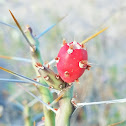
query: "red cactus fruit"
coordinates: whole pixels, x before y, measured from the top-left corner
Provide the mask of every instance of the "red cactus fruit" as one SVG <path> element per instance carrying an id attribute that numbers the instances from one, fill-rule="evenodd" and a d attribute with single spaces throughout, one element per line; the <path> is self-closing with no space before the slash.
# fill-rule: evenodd
<path id="1" fill-rule="evenodd" d="M 87 59 L 88 61 L 87 49 L 86 51 L 83 47 L 85 46 L 78 44 L 80 43 L 74 42 L 72 42 L 68 44 L 66 43 L 65 42 L 64 46 L 62 46 L 59 52 L 57 57 L 55 59 L 57 63 L 57 69 L 60 76 L 65 82 L 69 83 L 73 82 L 79 78 L 84 72 L 87 67 Z"/>

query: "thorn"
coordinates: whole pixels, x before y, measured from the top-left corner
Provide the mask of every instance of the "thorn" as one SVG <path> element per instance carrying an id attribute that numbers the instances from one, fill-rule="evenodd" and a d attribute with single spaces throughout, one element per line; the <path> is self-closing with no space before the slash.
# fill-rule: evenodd
<path id="1" fill-rule="evenodd" d="M 78 84 L 80 84 L 80 83 L 79 79 L 77 79 L 74 81 Z"/>
<path id="2" fill-rule="evenodd" d="M 56 109 L 55 107 L 54 110 L 58 111 L 57 107 Z"/>
<path id="3" fill-rule="evenodd" d="M 77 106 L 77 102 L 76 104 L 75 98 L 72 98 L 71 102 L 76 108 Z"/>
<path id="4" fill-rule="evenodd" d="M 73 45 L 72 43 L 69 47 L 69 49 L 72 49 L 73 51 Z"/>
<path id="5" fill-rule="evenodd" d="M 26 25 L 26 30 L 27 28 L 28 32 L 29 30 L 32 35 L 32 28 L 28 25 Z"/>
<path id="6" fill-rule="evenodd" d="M 45 117 L 42 117 L 42 121 L 45 121 Z"/>
<path id="7" fill-rule="evenodd" d="M 83 44 L 94 38 L 109 28 L 107 27 L 103 29 L 91 36 L 85 40 L 80 43 Z"/>
<path id="8" fill-rule="evenodd" d="M 88 70 L 90 70 L 91 66 L 91 65 L 88 64 L 86 68 Z"/>
<path id="9" fill-rule="evenodd" d="M 67 52 L 69 54 L 71 54 L 73 51 L 73 49 L 68 49 Z"/>
<path id="10" fill-rule="evenodd" d="M 77 44 L 77 43 L 74 39 L 73 44 Z"/>
<path id="11" fill-rule="evenodd" d="M 35 81 L 39 82 L 39 79 L 38 78 L 34 78 Z"/>
<path id="12" fill-rule="evenodd" d="M 59 79 L 59 77 L 60 77 L 57 73 L 55 77 L 57 78 L 55 79 Z"/>
<path id="13" fill-rule="evenodd" d="M 37 78 L 40 78 L 42 76 L 37 76 Z"/>
<path id="14" fill-rule="evenodd" d="M 33 126 L 36 126 L 36 123 L 35 120 Z"/>
<path id="15" fill-rule="evenodd" d="M 66 45 L 67 43 L 65 39 L 63 39 L 63 45 Z"/>
<path id="16" fill-rule="evenodd" d="M 73 45 L 72 43 L 69 47 L 69 49 L 67 51 L 68 54 L 71 54 L 73 51 Z"/>
<path id="17" fill-rule="evenodd" d="M 12 60 L 22 61 L 27 62 L 31 62 L 31 60 L 19 57 L 15 57 L 7 56 L 1 56 L 0 54 L 0 58 L 2 58 Z"/>
<path id="18" fill-rule="evenodd" d="M 67 16 L 67 15 L 61 18 L 54 24 L 49 27 L 44 31 L 35 37 L 38 39 L 42 36 L 49 31 L 61 21 Z"/>
<path id="19" fill-rule="evenodd" d="M 5 68 L 1 67 L 0 68 L 0 69 L 6 72 L 18 77 L 19 78 L 24 79 L 22 80 L 26 80 L 31 83 L 36 83 L 34 84 L 40 85 L 47 88 L 50 86 L 46 85 L 36 82 L 33 80 L 29 78 L 14 72 Z M 53 110 L 52 109 L 52 111 L 53 111 Z"/>
<path id="20" fill-rule="evenodd" d="M 37 62 L 36 65 L 36 67 L 42 67 L 42 64 Z"/>
<path id="21" fill-rule="evenodd" d="M 32 79 L 36 81 L 37 79 L 36 78 Z"/>
<path id="22" fill-rule="evenodd" d="M 66 70 L 64 74 L 67 78 L 69 76 L 69 72 L 67 71 Z"/>
<path id="23" fill-rule="evenodd" d="M 69 86 L 73 85 L 71 84 L 73 83 L 68 83 Z"/>
<path id="24" fill-rule="evenodd" d="M 81 47 L 85 49 L 87 47 L 83 44 L 81 44 Z"/>
<path id="25" fill-rule="evenodd" d="M 46 61 L 45 60 L 44 65 L 48 64 L 48 61 Z"/>
<path id="26" fill-rule="evenodd" d="M 38 86 L 34 83 L 33 82 L 33 86 L 37 87 Z"/>
<path id="27" fill-rule="evenodd" d="M 67 51 L 68 54 L 71 54 L 73 51 L 74 50 L 69 48 Z"/>
<path id="28" fill-rule="evenodd" d="M 37 62 L 35 65 L 35 67 L 39 68 L 44 69 L 44 66 L 40 63 Z"/>
<path id="29" fill-rule="evenodd" d="M 32 51 L 34 53 L 36 50 L 36 46 L 32 45 L 32 47 L 30 46 L 31 53 Z"/>
<path id="30" fill-rule="evenodd" d="M 47 68 L 50 68 L 50 65 L 48 64 Z"/>
<path id="31" fill-rule="evenodd" d="M 49 66 L 48 61 L 47 61 L 43 64 L 48 66 L 46 67 L 49 68 L 50 68 L 50 64 Z"/>
<path id="32" fill-rule="evenodd" d="M 8 26 L 17 30 L 19 29 L 15 26 L 5 23 L 0 21 L 0 24 L 2 24 L 6 26 Z"/>
<path id="33" fill-rule="evenodd" d="M 21 27 L 19 23 L 11 11 L 9 10 L 10 13 L 12 17 L 19 29 L 26 40 L 27 42 L 30 46 L 30 47 L 34 49 L 33 45 L 32 45 L 27 37 Z"/>
<path id="34" fill-rule="evenodd" d="M 58 63 L 60 58 L 58 57 L 55 58 L 56 63 Z"/>
<path id="35" fill-rule="evenodd" d="M 6 56 L 0 56 L 0 58 L 10 59 L 14 59 L 12 57 Z"/>
<path id="36" fill-rule="evenodd" d="M 79 63 L 79 67 L 82 68 L 86 67 L 84 68 L 86 68 L 87 62 L 88 64 L 87 60 L 81 60 Z"/>
<path id="37" fill-rule="evenodd" d="M 49 89 L 53 89 L 55 87 L 51 86 L 50 85 Z"/>
<path id="38" fill-rule="evenodd" d="M 44 67 L 44 66 L 42 66 L 41 68 L 43 71 Z"/>
<path id="39" fill-rule="evenodd" d="M 73 97 L 74 99 L 77 98 L 77 93 L 75 93 Z"/>
<path id="40" fill-rule="evenodd" d="M 49 76 L 48 75 L 43 78 L 47 81 L 49 80 Z"/>
<path id="41" fill-rule="evenodd" d="M 61 90 L 63 86 L 61 83 L 59 87 Z"/>

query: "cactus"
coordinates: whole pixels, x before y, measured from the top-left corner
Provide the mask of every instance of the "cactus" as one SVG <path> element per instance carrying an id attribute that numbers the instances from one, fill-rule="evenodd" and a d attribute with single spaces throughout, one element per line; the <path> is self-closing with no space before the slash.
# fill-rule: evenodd
<path id="1" fill-rule="evenodd" d="M 24 83 L 28 83 L 37 85 L 40 92 L 41 92 L 42 100 L 33 95 L 32 93 L 25 89 L 22 90 L 24 90 L 35 98 L 39 100 L 43 105 L 43 110 L 45 118 L 45 126 L 70 126 L 70 118 L 75 109 L 76 105 L 72 100 L 73 96 L 73 91 L 74 85 L 71 83 L 77 80 L 84 73 L 85 69 L 89 69 L 91 67 L 88 63 L 88 56 L 87 51 L 85 48 L 84 43 L 85 43 L 99 34 L 106 30 L 108 28 L 106 28 L 95 34 L 79 44 L 78 42 L 71 42 L 68 45 L 64 39 L 63 44 L 64 44 L 61 48 L 56 58 L 55 59 L 57 63 L 57 68 L 59 75 L 55 73 L 50 69 L 48 65 L 44 65 L 41 54 L 40 55 L 39 43 L 38 38 L 47 32 L 57 24 L 55 24 L 48 28 L 47 30 L 36 37 L 32 35 L 32 28 L 28 25 L 26 28 L 25 34 L 17 20 L 11 11 L 10 12 L 14 20 L 22 34 L 25 38 L 30 47 L 32 61 L 31 61 L 37 76 L 40 76 L 39 81 L 40 82 L 37 82 L 22 75 L 16 73 L 7 69 L 0 67 L 0 69 L 12 74 L 26 81 L 17 80 L 6 80 L 13 82 Z M 57 92 L 58 92 L 58 98 L 54 100 L 53 96 L 51 92 L 52 88 L 53 89 Z M 58 102 L 59 103 L 59 107 L 57 111 L 53 108 L 53 105 Z M 64 18 L 61 18 L 58 22 L 62 20 Z M 5 79 L 1 79 L 2 81 L 6 81 Z M 26 107 L 28 111 L 27 104 L 26 106 Z M 6 58 L 4 57 L 0 56 L 2 57 L 0 58 Z"/>

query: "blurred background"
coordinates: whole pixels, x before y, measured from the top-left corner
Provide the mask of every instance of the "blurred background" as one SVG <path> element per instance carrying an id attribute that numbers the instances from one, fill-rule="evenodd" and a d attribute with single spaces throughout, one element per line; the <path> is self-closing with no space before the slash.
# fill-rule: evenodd
<path id="1" fill-rule="evenodd" d="M 80 42 L 107 26 L 110 28 L 86 44 L 88 55 L 89 63 L 92 63 L 92 66 L 90 70 L 85 72 L 80 79 L 80 84 L 75 84 L 74 93 L 77 94 L 77 102 L 88 102 L 108 100 L 118 99 L 125 98 L 126 92 L 126 1 L 124 0 L 78 0 L 61 1 L 55 0 L 50 1 L 48 0 L 36 0 L 38 1 L 30 0 L 0 0 L 0 21 L 16 26 L 8 10 L 10 9 L 18 20 L 24 30 L 26 25 L 28 24 L 32 27 L 34 36 L 39 34 L 53 24 L 60 18 L 66 15 L 68 15 L 64 20 L 59 23 L 51 30 L 39 39 L 41 52 L 44 62 L 49 61 L 56 57 L 63 40 L 65 38 L 68 43 L 74 40 Z M 38 103 L 34 103 L 34 99 L 17 86 L 15 83 L 5 82 L 0 82 L 0 126 L 24 126 L 25 122 L 25 116 L 28 115 L 24 113 L 24 109 L 28 109 L 29 117 L 33 124 L 34 120 L 38 123 L 43 116 L 42 109 L 42 104 Z M 124 122 L 117 126 L 126 126 L 126 122 L 123 120 L 126 120 L 126 103 L 121 104 L 115 104 L 101 105 L 87 106 L 76 110 L 71 119 L 71 126 L 106 126 L 117 122 L 124 121 Z M 20 57 L 30 59 L 30 54 L 29 47 L 22 35 L 18 30 L 14 29 L 0 23 L 0 56 L 9 56 Z M 0 58 L 0 66 L 4 67 L 26 76 L 30 78 L 35 78 L 36 76 L 31 64 L 26 62 L 6 59 Z M 15 79 L 15 77 L 7 73 L 0 70 L 0 78 Z M 33 92 L 38 96 L 40 95 L 34 86 L 24 84 L 27 88 Z M 54 65 L 52 69 L 57 69 Z M 25 107 L 27 104 L 29 108 Z"/>

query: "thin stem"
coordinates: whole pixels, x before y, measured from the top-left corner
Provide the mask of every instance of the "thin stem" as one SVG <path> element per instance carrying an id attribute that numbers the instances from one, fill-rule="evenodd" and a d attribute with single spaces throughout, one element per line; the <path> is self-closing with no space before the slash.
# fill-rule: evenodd
<path id="1" fill-rule="evenodd" d="M 43 66 L 43 61 L 41 56 L 40 53 L 39 47 L 39 43 L 38 39 L 34 38 L 34 36 L 32 34 L 30 26 L 28 27 L 27 28 L 26 35 L 30 41 L 36 48 L 36 50 L 34 51 L 31 50 L 32 62 L 34 68 L 37 75 L 37 76 L 41 76 L 40 75 L 37 68 L 35 67 L 36 63 L 41 63 Z M 55 126 L 55 115 L 52 111 L 48 109 L 44 106 L 43 107 L 43 112 L 46 119 L 45 121 L 45 125 L 48 126 Z M 41 92 L 42 99 L 46 104 L 47 102 L 47 104 L 52 102 L 53 100 L 53 96 L 51 92 L 52 91 L 47 88 L 41 87 L 39 87 L 39 91 Z M 44 84 L 48 85 L 43 79 L 43 77 L 41 77 L 40 79 L 39 77 L 40 83 L 44 83 Z"/>
<path id="2" fill-rule="evenodd" d="M 70 89 L 69 87 L 68 89 L 63 91 L 62 94 L 64 91 L 64 97 L 63 95 L 62 99 L 59 100 L 59 108 L 56 114 L 56 119 L 55 122 L 56 120 L 55 124 L 56 122 L 55 126 L 70 126 L 70 119 L 72 114 L 74 110 L 74 108 L 72 104 L 71 105 L 71 100 L 73 96 L 73 85 Z"/>

